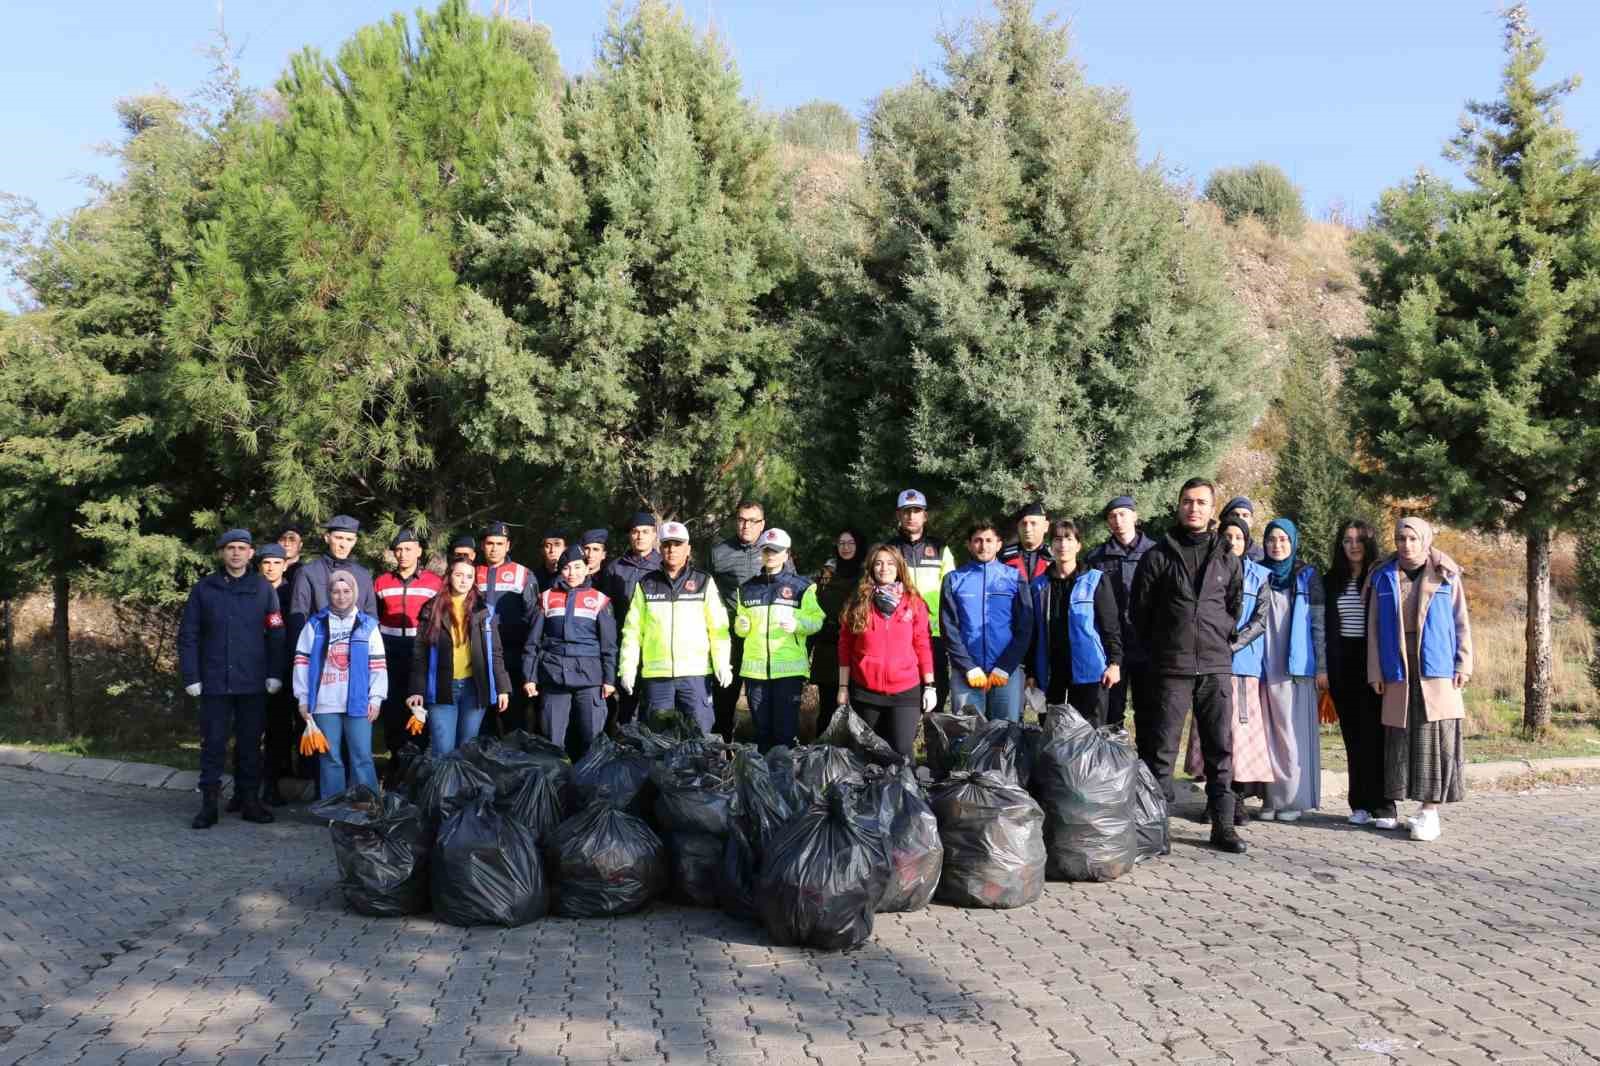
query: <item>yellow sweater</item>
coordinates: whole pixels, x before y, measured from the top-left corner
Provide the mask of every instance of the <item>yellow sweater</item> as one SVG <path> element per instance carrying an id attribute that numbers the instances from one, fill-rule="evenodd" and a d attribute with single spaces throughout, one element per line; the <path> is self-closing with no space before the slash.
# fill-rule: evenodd
<path id="1" fill-rule="evenodd" d="M 450 595 L 450 603 L 453 619 L 452 634 L 453 644 L 452 677 L 458 680 L 465 680 L 472 678 L 472 668 L 470 650 L 470 638 L 465 611 L 465 596 Z"/>

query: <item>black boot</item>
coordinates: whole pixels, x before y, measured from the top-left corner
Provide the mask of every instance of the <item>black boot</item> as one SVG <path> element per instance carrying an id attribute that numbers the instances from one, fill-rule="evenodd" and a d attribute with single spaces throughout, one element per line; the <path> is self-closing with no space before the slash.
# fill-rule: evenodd
<path id="1" fill-rule="evenodd" d="M 219 820 L 218 803 L 220 790 L 220 786 L 213 785 L 202 787 L 202 803 L 200 812 L 195 816 L 191 823 L 193 829 L 206 829 L 215 825 Z"/>
<path id="2" fill-rule="evenodd" d="M 288 802 L 279 789 L 278 779 L 274 776 L 268 780 L 262 789 L 262 798 L 265 803 L 274 808 L 286 806 Z"/>
<path id="3" fill-rule="evenodd" d="M 241 790 L 235 781 L 235 786 L 224 808 L 227 813 L 234 814 L 239 813 L 242 809 L 242 803 Z"/>
<path id="4" fill-rule="evenodd" d="M 275 821 L 275 817 L 267 807 L 263 805 L 255 790 L 246 795 L 242 804 L 242 818 L 246 821 L 259 824 L 269 824 Z"/>
<path id="5" fill-rule="evenodd" d="M 1210 842 L 1220 850 L 1236 854 L 1244 854 L 1247 850 L 1247 844 L 1238 834 L 1234 821 L 1237 799 L 1232 792 L 1224 792 L 1212 801 L 1212 823 Z"/>
<path id="6" fill-rule="evenodd" d="M 1251 819 L 1245 803 L 1245 798 L 1241 795 L 1235 794 L 1234 799 L 1235 808 L 1233 818 L 1233 826 L 1238 827 L 1247 825 Z"/>

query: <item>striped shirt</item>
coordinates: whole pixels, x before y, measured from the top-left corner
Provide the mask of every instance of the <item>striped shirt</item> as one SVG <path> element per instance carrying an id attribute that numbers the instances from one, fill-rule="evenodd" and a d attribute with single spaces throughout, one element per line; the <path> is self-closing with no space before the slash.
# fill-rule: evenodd
<path id="1" fill-rule="evenodd" d="M 1352 578 L 1337 598 L 1337 608 L 1339 616 L 1339 636 L 1346 638 L 1363 638 L 1366 634 L 1365 608 L 1358 579 Z"/>

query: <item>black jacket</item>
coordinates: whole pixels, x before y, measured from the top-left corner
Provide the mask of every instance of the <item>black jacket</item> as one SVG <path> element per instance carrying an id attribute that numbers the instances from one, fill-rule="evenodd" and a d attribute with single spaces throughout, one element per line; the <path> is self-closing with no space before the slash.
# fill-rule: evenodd
<path id="1" fill-rule="evenodd" d="M 198 582 L 191 591 L 181 617 L 177 641 L 182 684 L 202 683 L 202 696 L 264 695 L 267 679 L 285 680 L 287 661 L 284 649 L 285 627 L 278 596 L 266 579 L 251 569 L 236 579 L 219 570 Z"/>
<path id="2" fill-rule="evenodd" d="M 1121 617 L 1124 660 L 1129 667 L 1136 668 L 1145 665 L 1149 658 L 1147 650 L 1134 624 L 1131 607 L 1134 576 L 1140 562 L 1148 551 L 1156 547 L 1156 542 L 1141 531 L 1137 531 L 1133 544 L 1125 547 L 1112 538 L 1092 549 L 1084 559 L 1083 565 L 1104 572 L 1111 584 Z"/>
<path id="3" fill-rule="evenodd" d="M 1035 623 L 1033 639 L 1024 662 L 1029 677 L 1038 680 L 1040 665 L 1052 671 L 1057 663 L 1070 663 L 1070 633 L 1065 620 L 1071 587 L 1088 571 L 1081 564 L 1066 580 L 1068 597 L 1056 597 L 1054 566 L 1032 582 L 1035 611 Z M 1103 576 L 1095 590 L 1094 619 L 1108 665 L 1121 665 L 1124 655 L 1119 612 L 1110 577 Z"/>
<path id="4" fill-rule="evenodd" d="M 430 703 L 450 703 L 453 683 L 453 641 L 448 618 L 440 629 L 433 646 L 437 646 L 437 656 L 431 656 L 428 635 L 434 610 L 449 611 L 450 597 L 448 591 L 429 600 L 419 612 L 418 633 L 411 662 L 408 695 L 422 695 Z M 489 611 L 480 604 L 468 621 L 472 669 L 480 706 L 494 714 L 492 696 L 511 692 L 512 682 L 507 670 L 497 613 L 489 625 L 490 647 L 485 646 L 485 623 Z M 427 690 L 430 659 L 434 661 L 434 684 L 432 694 Z M 490 684 L 490 670 L 493 674 L 493 693 Z M 520 656 L 521 649 L 517 647 L 512 654 Z"/>
<path id="5" fill-rule="evenodd" d="M 1135 573 L 1131 608 L 1135 627 L 1150 656 L 1150 669 L 1160 673 L 1188 676 L 1231 674 L 1236 619 L 1243 600 L 1243 574 L 1240 560 L 1231 554 L 1224 540 L 1214 532 L 1206 535 L 1200 575 L 1193 573 L 1177 540 L 1170 534 L 1145 553 Z"/>

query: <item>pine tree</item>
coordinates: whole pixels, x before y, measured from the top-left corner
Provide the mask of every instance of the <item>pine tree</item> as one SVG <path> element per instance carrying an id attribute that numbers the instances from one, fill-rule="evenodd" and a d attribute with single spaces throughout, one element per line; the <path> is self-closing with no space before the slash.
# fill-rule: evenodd
<path id="1" fill-rule="evenodd" d="M 1425 173 L 1383 194 L 1374 226 L 1363 244 L 1371 263 L 1363 278 L 1372 311 L 1372 336 L 1361 344 L 1350 380 L 1362 445 L 1382 464 L 1379 484 L 1396 495 L 1426 495 L 1441 518 L 1461 526 L 1519 532 L 1527 541 L 1527 647 L 1524 722 L 1530 732 L 1545 729 L 1551 718 L 1550 558 L 1553 535 L 1600 504 L 1600 267 L 1600 175 L 1583 157 L 1557 106 L 1577 81 L 1535 84 L 1545 51 L 1520 4 L 1503 11 L 1506 57 L 1499 100 L 1472 104 L 1446 155 L 1465 166 L 1469 186 L 1461 190 Z"/>
<path id="2" fill-rule="evenodd" d="M 969 39 L 944 38 L 943 79 L 924 76 L 879 98 L 868 119 L 865 193 L 844 231 L 850 241 L 819 279 L 823 319 L 809 335 L 817 370 L 813 386 L 827 415 L 804 427 L 814 446 L 807 464 L 820 508 L 847 489 L 845 505 L 881 516 L 895 489 L 911 483 L 983 514 L 1038 498 L 1062 514 L 1094 514 L 1109 490 L 1165 501 L 1182 479 L 1210 470 L 1223 444 L 1251 424 L 1254 357 L 1225 286 L 1222 244 L 1156 167 L 1139 165 L 1133 124 L 1121 95 L 1090 86 L 1068 52 L 1066 31 L 1034 19 L 1028 0 L 1002 0 L 996 20 L 977 24 Z"/>
<path id="3" fill-rule="evenodd" d="M 718 38 L 696 33 L 683 15 L 657 0 L 643 0 L 630 12 L 616 15 L 600 43 L 593 70 L 573 88 L 559 131 L 544 122 L 526 121 L 495 174 L 496 209 L 473 232 L 471 278 L 479 290 L 518 323 L 503 344 L 532 353 L 549 397 L 544 409 L 504 413 L 522 424 L 509 438 L 515 457 L 526 463 L 561 461 L 562 484 L 608 501 L 614 512 L 644 506 L 657 513 L 709 524 L 751 486 L 772 490 L 788 478 L 780 446 L 793 364 L 785 287 L 795 268 L 772 126 L 741 96 L 739 78 Z"/>

